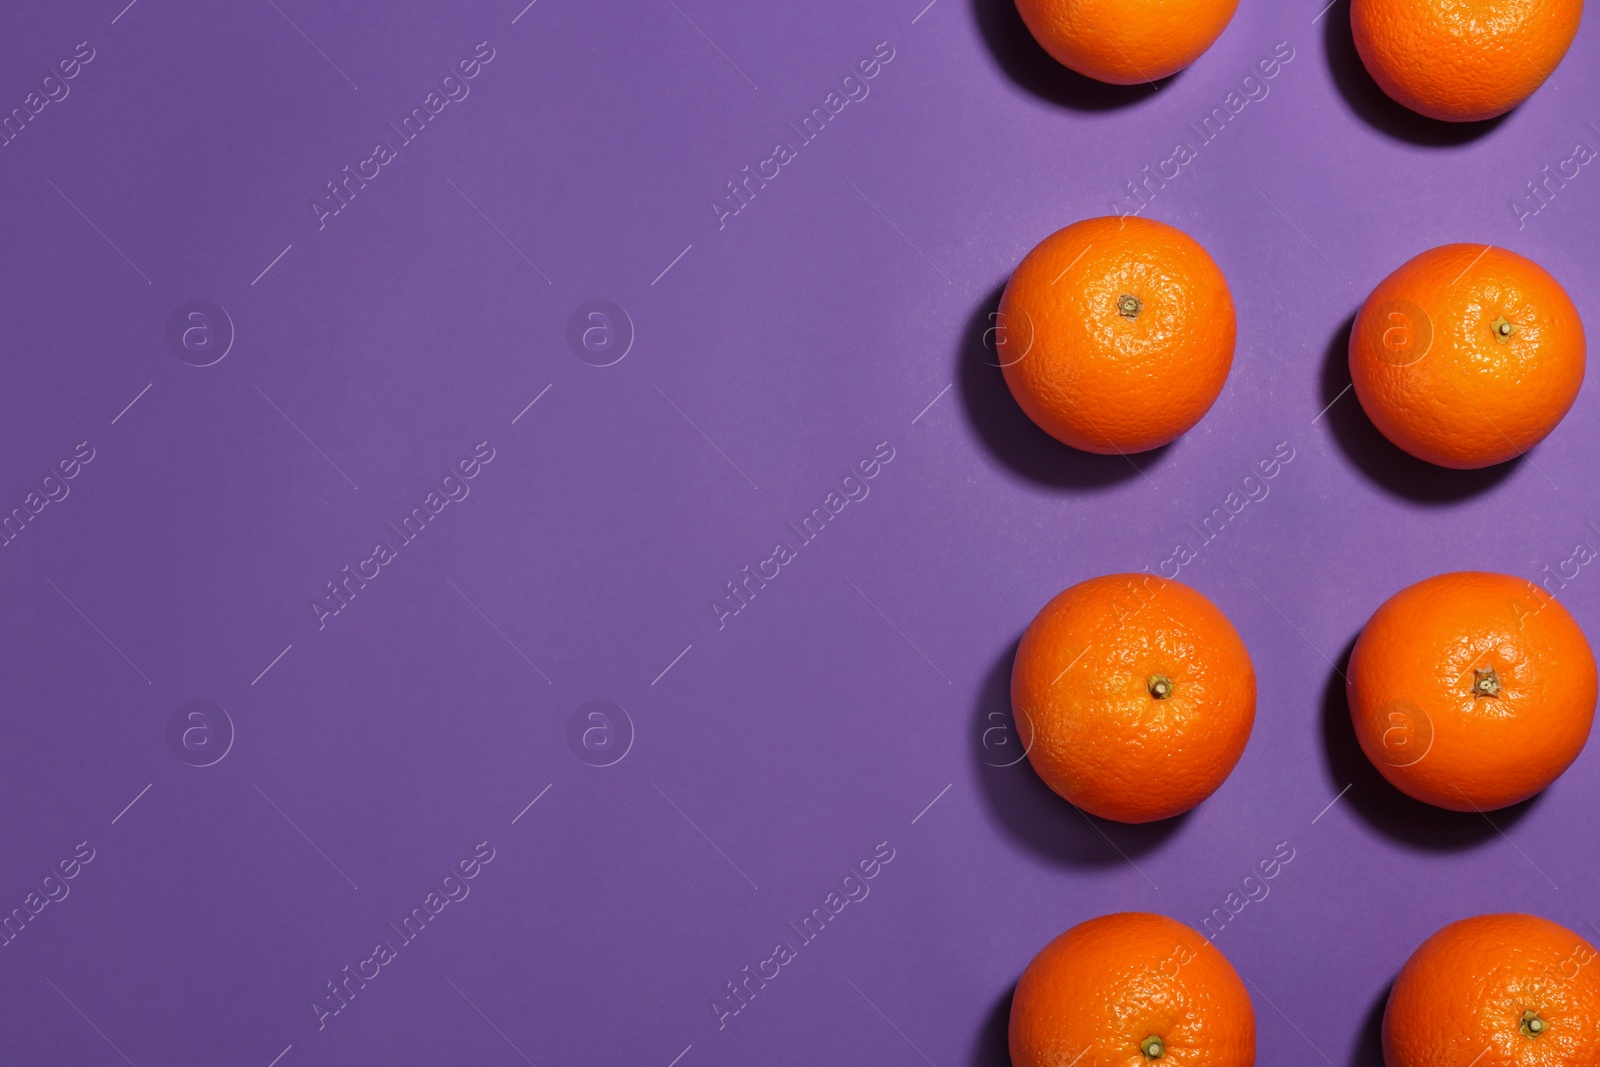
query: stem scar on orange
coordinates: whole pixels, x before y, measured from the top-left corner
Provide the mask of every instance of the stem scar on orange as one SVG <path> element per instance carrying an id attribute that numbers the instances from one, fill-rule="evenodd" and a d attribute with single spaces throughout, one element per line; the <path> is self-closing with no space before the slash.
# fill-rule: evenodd
<path id="1" fill-rule="evenodd" d="M 1019 645 L 1012 673 L 1011 697 L 1018 736 L 1035 771 L 1053 791 L 1085 811 L 1117 822 L 1140 823 L 1167 818 L 1192 809 L 1218 789 L 1240 759 L 1253 727 L 1256 697 L 1255 673 L 1243 640 L 1220 610 L 1192 587 L 1144 573 L 1101 576 L 1075 585 L 1053 598 L 1029 625 Z"/>
<path id="2" fill-rule="evenodd" d="M 1595 949 L 1586 939 L 1558 924 L 1533 915 L 1508 913 L 1475 916 L 1446 925 L 1423 942 L 1402 968 L 1389 995 L 1382 1025 L 1383 1054 L 1387 1067 L 1584 1067 L 1600 1064 L 1595 1035 L 1600 1032 L 1600 972 Z"/>
<path id="3" fill-rule="evenodd" d="M 1458 572 L 1434 576 L 1403 589 L 1379 607 L 1356 640 L 1345 677 L 1353 725 L 1363 751 L 1385 778 L 1406 794 L 1435 806 L 1458 811 L 1487 811 L 1523 801 L 1550 785 L 1578 756 L 1590 735 L 1597 695 L 1597 669 L 1588 641 L 1572 616 L 1543 589 L 1524 579 L 1484 572 Z"/>
<path id="4" fill-rule="evenodd" d="M 1445 121 L 1481 121 L 1504 114 L 1531 96 L 1559 65 L 1576 35 L 1582 15 L 1583 0 L 1352 0 L 1350 16 L 1355 45 L 1369 73 L 1389 97 L 1418 114 Z"/>
<path id="5" fill-rule="evenodd" d="M 1144 1067 L 1164 1060 L 1186 1067 L 1253 1067 L 1255 1054 L 1255 1019 L 1247 988 L 1221 951 L 1184 923 L 1151 913 L 1119 913 L 1087 920 L 1053 939 L 1029 964 L 1015 988 L 1009 1022 L 1009 1052 L 1014 1067 Z"/>
<path id="6" fill-rule="evenodd" d="M 1071 447 L 1104 454 L 1141 452 L 1169 443 L 1197 423 L 1217 400 L 1231 368 L 1237 328 L 1233 299 L 1220 268 L 1194 239 L 1167 224 L 1137 217 L 1104 217 L 1077 222 L 1047 237 L 1026 256 L 1012 274 L 1000 302 L 996 349 L 1006 382 L 1022 410 L 1045 431 Z"/>
<path id="7" fill-rule="evenodd" d="M 1374 289 L 1355 318 L 1349 345 L 1349 364 L 1356 395 L 1372 422 L 1395 445 L 1421 459 L 1442 466 L 1469 470 L 1504 462 L 1533 448 L 1556 427 L 1576 400 L 1586 369 L 1586 337 L 1577 309 L 1561 285 L 1537 264 L 1513 252 L 1487 245 L 1452 244 L 1426 251 L 1401 266 Z"/>
<path id="8" fill-rule="evenodd" d="M 1180 4 L 1164 0 L 1015 0 L 1019 13 L 1033 36 L 1057 62 L 1085 76 L 1107 83 L 1126 85 L 1155 82 L 1189 66 L 1212 45 L 1231 21 L 1239 0 L 1185 0 Z"/>

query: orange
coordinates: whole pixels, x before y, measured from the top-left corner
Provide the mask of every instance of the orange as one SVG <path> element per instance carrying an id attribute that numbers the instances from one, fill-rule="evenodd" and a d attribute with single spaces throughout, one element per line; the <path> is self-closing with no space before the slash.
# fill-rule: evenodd
<path id="1" fill-rule="evenodd" d="M 1126 85 L 1154 82 L 1189 66 L 1213 44 L 1233 18 L 1239 0 L 1015 0 L 1019 12 L 1032 35 L 1053 58 L 1074 71 L 1103 82 Z"/>
<path id="2" fill-rule="evenodd" d="M 1486 914 L 1450 923 L 1427 939 L 1406 962 L 1391 989 L 1383 1021 L 1382 1042 L 1386 1067 L 1595 1067 L 1600 1064 L 1600 967 L 1595 950 L 1586 939 L 1558 924 L 1529 914 Z"/>
<path id="3" fill-rule="evenodd" d="M 1351 22 L 1356 48 L 1373 78 L 1393 100 L 1425 116 L 1446 121 L 1480 121 L 1504 114 L 1532 95 L 1560 63 L 1578 31 L 1583 0 L 1351 0 Z"/>
<path id="4" fill-rule="evenodd" d="M 1026 414 L 1048 433 L 1072 447 L 1103 454 L 1140 452 L 1167 444 L 1199 422 L 1219 395 L 1233 361 L 1237 315 L 1222 271 L 1198 243 L 1170 225 L 1136 217 L 1104 217 L 1077 222 L 1047 237 L 1025 257 L 1012 275 L 999 304 L 997 351 L 1007 385 Z"/>
<path id="5" fill-rule="evenodd" d="M 1482 245 L 1454 244 L 1434 248 L 1409 261 L 1377 285 L 1356 317 L 1350 339 L 1349 365 L 1357 397 L 1376 427 L 1398 447 L 1430 463 L 1463 469 L 1491 466 L 1527 452 L 1553 430 L 1574 403 L 1583 381 L 1586 355 L 1585 333 L 1577 309 L 1560 284 L 1537 264 L 1508 250 Z"/>
<path id="6" fill-rule="evenodd" d="M 1256 678 L 1245 644 L 1222 612 L 1204 596 L 1183 584 L 1144 573 L 1105 575 L 1074 585 L 1051 600 L 1028 626 L 1017 651 L 1011 679 L 1011 698 L 1019 738 L 1035 771 L 1055 792 L 1073 804 L 1103 818 L 1130 823 L 1150 822 L 1186 812 L 1214 793 L 1240 759 L 1254 723 Z"/>
<path id="7" fill-rule="evenodd" d="M 1009 1045 L 1012 1067 L 1145 1067 L 1162 1059 L 1182 1067 L 1253 1067 L 1255 1052 L 1255 1025 L 1252 1004 L 1244 984 L 1220 950 L 1183 923 L 1151 913 L 1119 913 L 1085 921 L 1055 938 L 1029 963 L 1015 989 L 1009 1023 Z"/>
<path id="8" fill-rule="evenodd" d="M 1528 581 L 1503 574 L 1459 572 L 1438 575 L 1405 588 L 1379 607 L 1358 637 L 1348 664 L 1347 693 L 1356 734 L 1366 755 L 1392 784 L 1414 798 L 1449 810 L 1486 811 L 1523 801 L 1548 786 L 1576 759 L 1590 734 L 1597 694 L 1596 664 L 1586 638 L 1572 616 L 1544 590 Z"/>

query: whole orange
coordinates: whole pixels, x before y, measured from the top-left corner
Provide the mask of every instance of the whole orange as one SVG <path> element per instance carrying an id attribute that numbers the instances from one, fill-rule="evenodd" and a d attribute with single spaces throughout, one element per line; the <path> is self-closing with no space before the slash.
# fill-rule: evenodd
<path id="1" fill-rule="evenodd" d="M 1136 217 L 1104 217 L 1077 222 L 1048 236 L 1023 259 L 1010 278 L 1000 302 L 996 348 L 1007 384 L 1024 412 L 1048 433 L 1070 446 L 1097 453 L 1134 453 L 1165 445 L 1197 423 L 1216 400 L 1230 371 L 1236 339 L 1236 314 L 1223 272 L 1197 242 L 1168 224 Z"/>
<path id="2" fill-rule="evenodd" d="M 1348 664 L 1347 693 L 1355 732 L 1366 755 L 1390 783 L 1414 798 L 1449 810 L 1486 811 L 1523 801 L 1548 786 L 1578 757 L 1590 733 L 1597 695 L 1597 669 L 1589 644 L 1573 617 L 1543 589 L 1524 579 L 1482 571 L 1438 575 L 1404 588 L 1379 607 L 1358 637 Z"/>
<path id="3" fill-rule="evenodd" d="M 1186 1067 L 1253 1067 L 1255 1052 L 1255 1019 L 1249 994 L 1233 967 L 1216 947 L 1183 923 L 1151 913 L 1118 913 L 1087 920 L 1053 939 L 1030 963 L 1016 986 L 1009 1020 L 1009 1047 L 1012 1067 L 1145 1067 L 1161 1059 Z"/>
<path id="4" fill-rule="evenodd" d="M 1242 756 L 1254 723 L 1256 678 L 1245 644 L 1223 613 L 1205 597 L 1186 585 L 1143 573 L 1101 576 L 1075 585 L 1053 598 L 1031 622 L 1021 640 L 1012 670 L 1011 697 L 1018 736 L 1034 769 L 1050 788 L 1074 805 L 1103 818 L 1130 823 L 1150 822 L 1186 812 L 1214 793 Z"/>
<path id="5" fill-rule="evenodd" d="M 1349 345 L 1349 365 L 1358 400 L 1378 429 L 1398 447 L 1428 462 L 1459 469 L 1478 468 L 1503 462 L 1528 451 L 1554 429 L 1575 401 L 1585 373 L 1586 339 L 1579 313 L 1561 285 L 1536 263 L 1507 250 L 1481 245 L 1455 244 L 1434 248 L 1405 263 L 1376 287 L 1355 318 Z"/>
<path id="6" fill-rule="evenodd" d="M 1446 121 L 1477 121 L 1492 118 L 1511 110 L 1534 93 L 1560 63 L 1577 33 L 1582 13 L 1583 0 L 1351 0 L 1351 22 L 1356 48 L 1373 78 L 1393 100 L 1425 116 Z"/>
<path id="7" fill-rule="evenodd" d="M 1019 12 L 1032 35 L 1053 58 L 1074 71 L 1103 82 L 1126 85 L 1158 81 L 1190 65 L 1214 43 L 1232 19 L 1239 0 L 1095 0 L 1015 0 Z"/>
<path id="8" fill-rule="evenodd" d="M 1584 938 L 1559 924 L 1529 914 L 1486 914 L 1450 923 L 1427 939 L 1406 962 L 1392 987 L 1383 1019 L 1382 1042 L 1386 1067 L 1595 1067 L 1600 1064 L 1600 970 L 1594 947 Z"/>

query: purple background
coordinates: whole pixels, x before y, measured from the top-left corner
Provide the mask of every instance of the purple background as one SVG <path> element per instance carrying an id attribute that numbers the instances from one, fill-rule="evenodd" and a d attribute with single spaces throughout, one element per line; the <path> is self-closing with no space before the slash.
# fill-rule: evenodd
<path id="1" fill-rule="evenodd" d="M 1386 984 L 1415 945 L 1444 922 L 1487 910 L 1529 910 L 1593 934 L 1595 754 L 1531 804 L 1484 819 L 1422 809 L 1387 787 L 1353 747 L 1334 666 L 1383 597 L 1436 571 L 1478 567 L 1538 578 L 1597 535 L 1595 389 L 1529 459 L 1480 475 L 1428 470 L 1379 440 L 1344 387 L 1347 322 L 1367 290 L 1406 258 L 1445 241 L 1494 242 L 1538 259 L 1596 324 L 1598 174 L 1586 167 L 1520 228 L 1511 200 L 1600 131 L 1593 17 L 1549 86 L 1489 130 L 1446 130 L 1388 105 L 1362 72 L 1349 40 L 1348 6 L 1248 1 L 1209 54 L 1156 91 L 1099 88 L 1050 64 L 1003 0 L 745 4 L 716 0 L 315 4 L 302 0 L 100 0 L 7 10 L 0 38 L 0 108 L 11 109 L 84 39 L 96 56 L 0 155 L 7 386 L 0 395 L 0 511 L 16 507 L 81 440 L 96 456 L 0 555 L 6 706 L 0 750 L 0 913 L 16 907 L 81 840 L 96 856 L 0 955 L 1 1060 L 23 1064 L 674 1063 L 1000 1065 L 1011 985 L 1036 950 L 1066 927 L 1108 910 L 1151 909 L 1197 925 L 1282 841 L 1295 858 L 1216 938 L 1255 995 L 1261 1062 L 1371 1063 Z M 1256 731 L 1233 777 L 1189 817 L 1144 829 L 1086 820 L 1005 755 L 1006 685 L 1015 639 L 1050 595 L 1087 576 L 1156 565 L 1282 441 L 1295 458 L 1179 575 L 1223 607 L 1250 645 L 1261 681 Z M 1008 270 L 1049 231 L 1100 214 L 1282 43 L 1295 56 L 1144 211 L 1195 235 L 1227 272 L 1241 315 L 1235 371 L 1209 417 L 1175 445 L 1130 464 L 1057 447 L 1025 421 L 986 362 L 982 336 Z M 481 840 L 496 859 L 320 1032 L 311 1002 Z M 482 440 L 496 459 L 322 630 L 309 603 Z M 496 58 L 322 230 L 309 203 L 482 40 Z M 720 1030 L 711 1003 L 882 841 L 895 850 L 870 887 Z M 884 40 L 895 58 L 721 230 L 709 202 Z M 711 601 L 885 440 L 895 459 L 721 630 Z M 226 359 L 194 368 L 166 343 L 168 315 L 192 298 L 220 303 L 238 333 Z M 238 735 L 221 763 L 193 768 L 167 746 L 168 717 L 194 698 L 225 707 Z M 625 308 L 637 337 L 620 363 L 595 368 L 568 348 L 567 317 L 592 298 Z M 596 768 L 567 739 L 573 710 L 596 698 L 625 708 L 634 738 L 621 761 Z M 1587 630 L 1600 633 L 1600 573 L 1586 567 L 1560 593 Z"/>

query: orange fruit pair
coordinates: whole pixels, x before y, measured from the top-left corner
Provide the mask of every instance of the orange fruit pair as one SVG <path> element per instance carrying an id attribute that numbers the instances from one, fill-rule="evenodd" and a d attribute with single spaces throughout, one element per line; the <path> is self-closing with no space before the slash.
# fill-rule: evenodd
<path id="1" fill-rule="evenodd" d="M 1154 82 L 1187 67 L 1211 46 L 1232 19 L 1239 0 L 1187 0 L 1176 4 L 1166 0 L 1016 0 L 1016 7 L 1033 36 L 1050 55 L 1066 67 L 1103 82 L 1127 85 Z"/>
<path id="2" fill-rule="evenodd" d="M 1537 264 L 1508 250 L 1482 245 L 1454 244 L 1431 249 L 1406 263 L 1376 286 L 1356 317 L 1349 344 L 1349 368 L 1359 401 L 1377 428 L 1400 448 L 1428 462 L 1452 468 L 1481 468 L 1524 454 L 1553 430 L 1574 403 L 1586 370 L 1586 339 L 1578 311 L 1560 284 Z"/>
<path id="3" fill-rule="evenodd" d="M 1590 734 L 1597 694 L 1597 668 L 1588 641 L 1572 616 L 1544 590 L 1528 581 L 1501 574 L 1465 572 L 1438 575 L 1403 589 L 1378 608 L 1357 639 L 1347 669 L 1347 694 L 1354 728 L 1363 751 L 1386 779 L 1408 795 L 1433 805 L 1457 811 L 1487 811 L 1523 801 L 1548 786 L 1578 757 Z"/>
<path id="4" fill-rule="evenodd" d="M 1480 121 L 1504 114 L 1532 95 L 1561 61 L 1577 33 L 1582 13 L 1582 0 L 1351 0 L 1351 22 L 1356 48 L 1372 77 L 1392 99 L 1425 116 L 1446 121 Z"/>
<path id="5" fill-rule="evenodd" d="M 1087 920 L 1055 938 L 1029 963 L 1015 989 L 1009 1021 L 1009 1045 L 1012 1067 L 1145 1067 L 1162 1059 L 1186 1067 L 1252 1067 L 1255 1060 L 1254 1013 L 1246 987 L 1219 950 L 1184 923 L 1150 913 L 1120 913 Z"/>
<path id="6" fill-rule="evenodd" d="M 1390 992 L 1382 1024 L 1382 1043 L 1386 1067 L 1597 1067 L 1600 1063 L 1600 963 L 1590 942 L 1561 925 L 1527 914 L 1490 914 L 1452 922 L 1427 939 L 1404 964 Z"/>
<path id="7" fill-rule="evenodd" d="M 1196 424 L 1218 397 L 1231 367 L 1237 330 L 1234 302 L 1220 268 L 1196 241 L 1170 225 L 1136 217 L 1084 219 L 1049 236 L 1027 255 L 1013 273 L 1000 301 L 996 349 L 1006 382 L 1022 410 L 1045 431 L 1070 446 L 1097 453 L 1136 453 L 1167 444 Z"/>
<path id="8" fill-rule="evenodd" d="M 1242 639 L 1220 610 L 1201 594 L 1178 582 L 1140 573 L 1102 576 L 1074 585 L 1051 600 L 1028 626 L 1015 657 L 1010 690 L 1018 736 L 1036 773 L 1060 796 L 1091 814 L 1122 822 L 1139 823 L 1171 817 L 1194 807 L 1217 790 L 1241 757 L 1253 726 L 1256 696 L 1255 672 Z"/>

